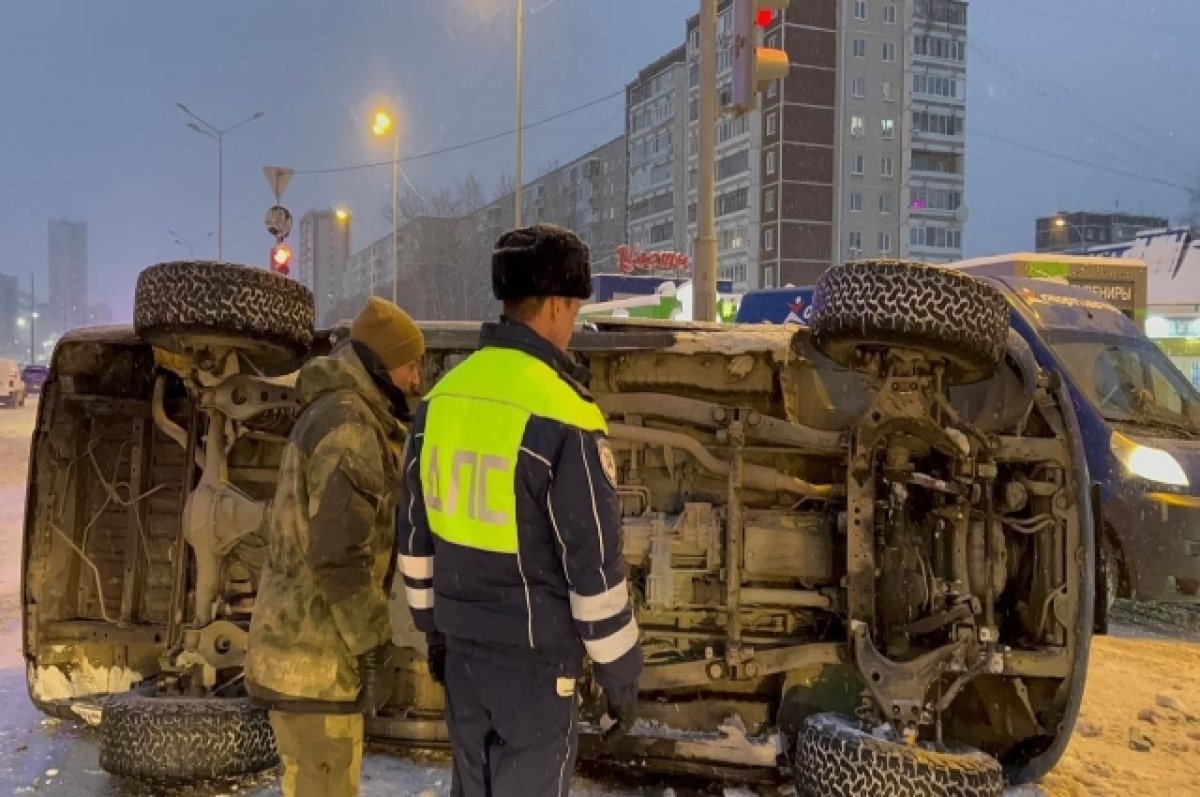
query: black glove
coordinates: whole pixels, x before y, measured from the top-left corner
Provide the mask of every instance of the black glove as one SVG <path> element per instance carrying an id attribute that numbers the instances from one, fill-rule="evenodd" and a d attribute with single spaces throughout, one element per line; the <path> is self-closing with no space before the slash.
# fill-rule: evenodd
<path id="1" fill-rule="evenodd" d="M 637 721 L 639 707 L 636 687 L 629 689 L 624 689 L 613 692 L 606 693 L 606 708 L 602 722 L 602 726 L 608 724 L 603 720 L 609 720 L 613 723 L 601 732 L 602 741 L 606 743 L 614 742 L 626 736 Z"/>
<path id="2" fill-rule="evenodd" d="M 445 685 L 446 651 L 446 642 L 444 634 L 435 631 L 426 634 L 426 638 L 428 653 L 428 664 L 431 676 L 435 683 Z"/>
<path id="3" fill-rule="evenodd" d="M 390 688 L 392 684 L 392 661 L 393 645 L 389 642 L 357 657 L 357 661 L 360 681 L 360 703 L 365 710 L 373 713 L 378 708 L 385 704 L 390 695 Z"/>

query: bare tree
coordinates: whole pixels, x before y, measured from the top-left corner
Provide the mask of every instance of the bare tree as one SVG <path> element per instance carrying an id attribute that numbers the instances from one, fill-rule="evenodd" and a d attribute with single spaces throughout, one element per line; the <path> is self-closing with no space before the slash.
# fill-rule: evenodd
<path id="1" fill-rule="evenodd" d="M 477 320 L 487 317 L 492 311 L 489 258 L 491 244 L 483 233 L 479 211 L 484 205 L 483 186 L 473 174 L 456 185 L 419 196 L 411 192 L 401 203 L 401 302 L 414 314 L 427 320 Z"/>

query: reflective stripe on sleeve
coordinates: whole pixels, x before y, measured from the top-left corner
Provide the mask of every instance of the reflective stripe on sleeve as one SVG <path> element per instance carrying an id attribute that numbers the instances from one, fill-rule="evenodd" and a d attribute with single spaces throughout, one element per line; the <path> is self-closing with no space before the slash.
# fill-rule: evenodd
<path id="1" fill-rule="evenodd" d="M 606 620 L 620 614 L 628 605 L 628 590 L 626 581 L 622 579 L 620 583 L 602 593 L 592 596 L 582 596 L 573 591 L 569 591 L 569 596 L 572 615 L 579 622 L 596 622 Z"/>
<path id="2" fill-rule="evenodd" d="M 405 588 L 407 601 L 410 608 L 415 611 L 432 609 L 434 604 L 434 590 L 431 588 L 415 588 L 407 586 Z"/>
<path id="3" fill-rule="evenodd" d="M 434 563 L 434 556 L 416 556 L 400 555 L 402 573 L 409 578 L 421 580 L 425 580 L 433 578 Z"/>
<path id="4" fill-rule="evenodd" d="M 618 659 L 639 643 L 639 631 L 636 621 L 631 619 L 629 623 L 609 636 L 595 640 L 583 640 L 585 648 L 589 656 L 598 664 L 608 664 Z"/>

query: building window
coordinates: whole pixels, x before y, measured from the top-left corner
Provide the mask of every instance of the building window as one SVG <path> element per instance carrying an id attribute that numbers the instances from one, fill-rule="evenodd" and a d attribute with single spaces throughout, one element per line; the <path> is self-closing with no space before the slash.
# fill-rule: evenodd
<path id="1" fill-rule="evenodd" d="M 764 233 L 764 251 L 772 252 L 775 250 L 776 240 L 775 228 L 767 228 Z"/>
<path id="2" fill-rule="evenodd" d="M 893 102 L 894 100 L 893 85 L 891 81 L 883 81 L 882 86 L 882 97 L 885 102 Z"/>
<path id="3" fill-rule="evenodd" d="M 863 21 L 867 20 L 867 4 L 866 0 L 855 0 L 853 10 L 854 19 Z"/>
<path id="4" fill-rule="evenodd" d="M 767 135 L 773 136 L 777 134 L 777 113 L 773 112 L 767 115 Z"/>
<path id="5" fill-rule="evenodd" d="M 763 268 L 763 287 L 768 288 L 776 287 L 775 266 L 768 266 Z"/>
<path id="6" fill-rule="evenodd" d="M 878 250 L 879 254 L 890 254 L 892 250 L 891 234 L 882 232 L 878 234 Z"/>
<path id="7" fill-rule="evenodd" d="M 852 115 L 850 122 L 850 133 L 853 138 L 862 138 L 865 133 L 865 120 L 863 116 L 859 115 Z"/>
<path id="8" fill-rule="evenodd" d="M 764 197 L 764 201 L 765 211 L 769 213 L 774 213 L 776 209 L 776 190 L 774 188 L 766 190 Z"/>
<path id="9" fill-rule="evenodd" d="M 773 176 L 776 172 L 777 165 L 776 158 L 776 153 L 773 151 L 769 151 L 766 156 L 766 173 Z"/>
<path id="10" fill-rule="evenodd" d="M 881 120 L 881 130 L 883 139 L 888 140 L 895 138 L 895 123 L 893 119 L 889 118 L 885 118 Z"/>
<path id="11" fill-rule="evenodd" d="M 882 58 L 883 62 L 894 62 L 896 58 L 896 47 L 894 43 L 888 42 L 883 43 Z"/>
<path id="12" fill-rule="evenodd" d="M 862 233 L 859 231 L 853 231 L 848 233 L 848 248 L 851 256 L 856 256 L 861 255 L 862 249 Z"/>
<path id="13" fill-rule="evenodd" d="M 779 80 L 777 79 L 769 82 L 767 90 L 767 95 L 769 98 L 773 98 L 777 96 L 779 92 Z"/>
<path id="14" fill-rule="evenodd" d="M 866 41 L 863 39 L 855 39 L 852 43 L 852 48 L 853 56 L 857 58 L 866 58 Z"/>
<path id="15" fill-rule="evenodd" d="M 885 24 L 895 24 L 897 16 L 897 9 L 895 4 L 888 4 L 883 7 L 883 20 Z"/>
<path id="16" fill-rule="evenodd" d="M 890 193 L 885 192 L 880 194 L 879 199 L 879 212 L 882 214 L 890 214 L 893 208 L 892 197 Z"/>
<path id="17" fill-rule="evenodd" d="M 859 98 L 864 98 L 866 95 L 866 79 L 862 76 L 853 77 L 852 84 L 852 96 Z"/>
<path id="18" fill-rule="evenodd" d="M 849 207 L 850 211 L 855 213 L 862 212 L 863 206 L 863 196 L 860 192 L 855 192 L 850 195 Z"/>
<path id="19" fill-rule="evenodd" d="M 851 156 L 851 174 L 857 176 L 862 176 L 864 173 L 864 156 L 860 154 Z"/>
<path id="20" fill-rule="evenodd" d="M 888 156 L 881 157 L 880 168 L 880 173 L 882 178 L 894 178 L 894 161 L 892 157 Z"/>

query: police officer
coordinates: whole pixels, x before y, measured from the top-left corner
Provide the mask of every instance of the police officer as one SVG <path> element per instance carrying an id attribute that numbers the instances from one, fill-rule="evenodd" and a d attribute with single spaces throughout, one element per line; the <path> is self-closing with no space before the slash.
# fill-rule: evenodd
<path id="1" fill-rule="evenodd" d="M 395 539 L 395 510 L 398 502 L 405 431 L 400 421 L 408 419 L 406 395 L 417 391 L 424 338 L 410 317 L 393 304 L 373 296 L 352 323 L 349 339 L 337 344 L 330 356 L 313 359 L 301 369 L 296 386 L 303 406 L 284 451 L 268 528 L 268 552 L 251 624 L 246 663 L 246 678 L 250 695 L 268 706 L 283 767 L 282 788 L 285 797 L 341 797 L 359 794 L 365 704 L 371 695 L 370 676 L 387 657 L 392 633 L 387 600 Z"/>
<path id="2" fill-rule="evenodd" d="M 635 720 L 641 651 L 627 588 L 613 456 L 606 440 L 606 421 L 584 385 L 588 375 L 566 354 L 581 302 L 592 294 L 588 249 L 572 231 L 541 223 L 504 234 L 497 243 L 492 262 L 493 292 L 504 303 L 501 322 L 483 326 L 479 350 L 441 379 L 417 412 L 404 464 L 407 495 L 400 511 L 400 553 L 407 598 L 418 628 L 430 635 L 430 669 L 444 681 L 454 762 L 452 794 L 463 797 L 567 797 L 578 750 L 578 682 L 586 653 L 606 697 L 606 737 L 622 736 Z"/>

